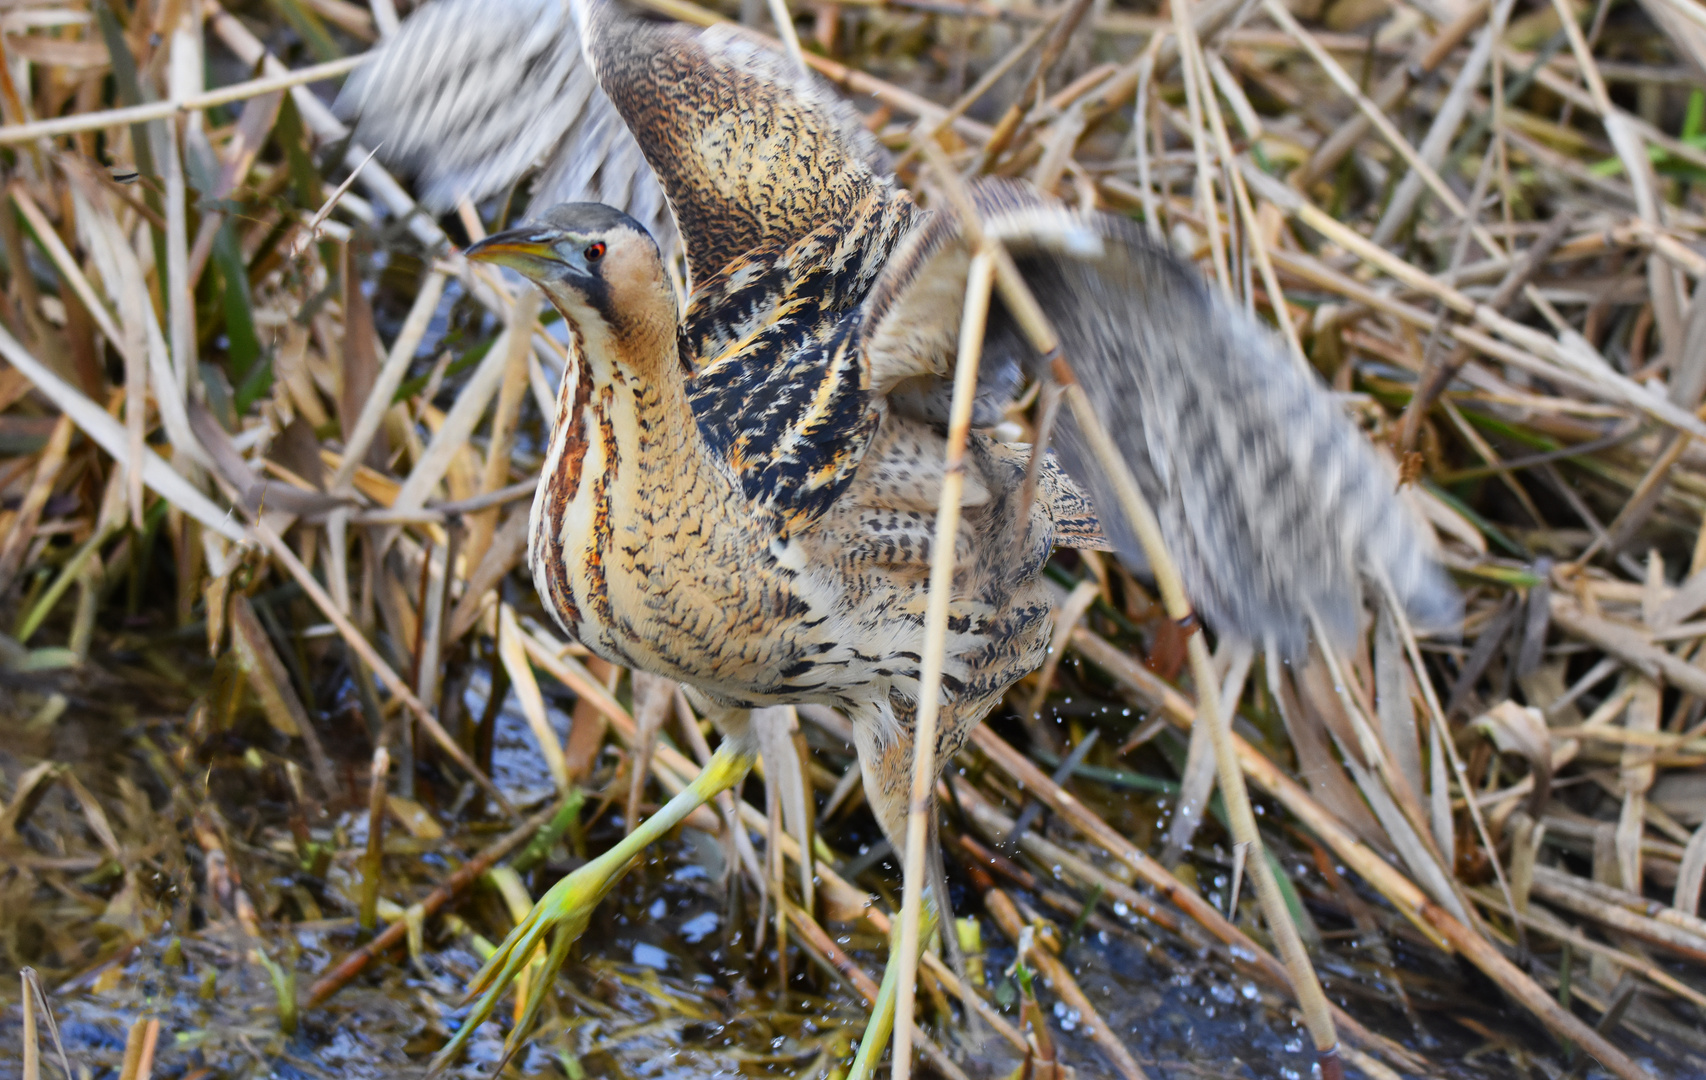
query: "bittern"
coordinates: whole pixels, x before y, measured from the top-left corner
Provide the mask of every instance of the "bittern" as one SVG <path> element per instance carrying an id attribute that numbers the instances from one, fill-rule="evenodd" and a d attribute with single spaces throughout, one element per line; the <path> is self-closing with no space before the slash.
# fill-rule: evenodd
<path id="1" fill-rule="evenodd" d="M 749 709 L 817 702 L 851 719 L 870 806 L 897 849 L 905 830 L 934 516 L 944 481 L 944 425 L 975 230 L 1004 244 L 1059 331 L 1063 353 L 1156 512 L 1196 604 L 1219 635 L 1299 650 L 1313 618 L 1339 634 L 1356 626 L 1361 576 L 1380 578 L 1420 622 L 1447 619 L 1455 601 L 1385 467 L 1333 398 L 1253 319 L 1123 218 L 1067 206 L 1015 182 L 971 182 L 976 221 L 922 208 L 895 181 L 857 112 L 824 85 L 730 27 L 705 30 L 637 21 L 602 0 L 574 3 L 571 20 L 550 4 L 439 0 L 410 20 L 348 93 L 367 130 L 436 187 L 479 195 L 544 154 L 548 179 L 604 158 L 588 141 L 632 139 L 650 172 L 613 168 L 631 186 L 661 185 L 685 252 L 691 290 L 682 311 L 656 236 L 632 215 L 598 202 L 567 202 L 468 248 L 467 257 L 511 267 L 539 285 L 574 339 L 530 523 L 529 562 L 539 594 L 565 632 L 610 662 L 680 681 L 710 708 L 724 739 L 701 777 L 619 845 L 552 887 L 475 981 L 486 995 L 445 1053 L 454 1053 L 552 928 L 551 972 L 624 866 L 694 807 L 745 776 L 756 752 Z M 1061 420 L 1058 460 L 977 430 L 968 445 L 934 760 L 945 763 L 1012 684 L 1044 660 L 1055 601 L 1039 573 L 1054 548 L 1112 548 L 1141 566 L 1137 542 L 1115 515 L 1112 483 L 1069 418 Z M 991 426 L 1041 360 L 998 301 L 984 337 L 975 419 Z M 550 980 L 540 978 L 517 1031 L 524 1031 Z M 515 99 L 561 108 L 521 114 Z"/>

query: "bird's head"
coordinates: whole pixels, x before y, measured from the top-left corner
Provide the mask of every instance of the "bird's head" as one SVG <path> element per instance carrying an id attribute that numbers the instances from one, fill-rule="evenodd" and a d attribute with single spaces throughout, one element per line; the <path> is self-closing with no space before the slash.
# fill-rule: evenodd
<path id="1" fill-rule="evenodd" d="M 490 236 L 464 251 L 469 259 L 510 267 L 536 283 L 557 308 L 585 337 L 595 338 L 607 331 L 614 345 L 633 347 L 639 339 L 659 335 L 673 342 L 677 318 L 676 297 L 655 241 L 643 226 L 623 212 L 600 203 L 569 203 L 556 206 L 537 218 Z"/>

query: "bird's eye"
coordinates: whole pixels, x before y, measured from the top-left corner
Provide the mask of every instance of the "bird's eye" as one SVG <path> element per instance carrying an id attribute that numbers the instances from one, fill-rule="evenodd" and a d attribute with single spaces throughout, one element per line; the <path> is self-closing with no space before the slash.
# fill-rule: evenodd
<path id="1" fill-rule="evenodd" d="M 595 242 L 584 249 L 584 256 L 588 262 L 594 262 L 598 261 L 605 255 L 606 249 L 606 245 L 602 242 Z"/>

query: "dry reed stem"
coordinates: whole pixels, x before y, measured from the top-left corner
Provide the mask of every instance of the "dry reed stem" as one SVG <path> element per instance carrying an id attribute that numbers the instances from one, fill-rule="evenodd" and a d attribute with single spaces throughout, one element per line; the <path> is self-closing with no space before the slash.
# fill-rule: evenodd
<path id="1" fill-rule="evenodd" d="M 0 127 L 0 145 L 17 144 L 74 133 L 126 126 L 150 120 L 165 119 L 345 75 L 366 61 L 366 55 L 358 55 L 239 83 L 176 100 L 172 100 Z"/>
<path id="2" fill-rule="evenodd" d="M 1254 781 L 1289 810 L 1342 860 L 1388 899 L 1430 937 L 1460 951 L 1556 1033 L 1577 1043 L 1622 1079 L 1637 1080 L 1648 1075 L 1625 1054 L 1562 1007 L 1481 936 L 1426 899 L 1418 887 L 1368 849 L 1270 761 L 1236 735 L 1230 735 L 1242 768 Z M 1154 677 L 1116 652 L 1091 648 L 1096 642 L 1082 633 L 1074 641 L 1098 662 L 1146 696 L 1153 696 Z M 1189 707 L 1183 698 L 1162 699 L 1171 716 L 1176 708 Z M 1191 708 L 1192 723 L 1198 710 Z"/>
<path id="3" fill-rule="evenodd" d="M 528 662 L 513 608 L 501 602 L 498 606 L 498 650 L 505 670 L 509 676 L 524 716 L 561 797 L 566 798 L 573 786 L 562 748 L 548 718 L 545 703 Z"/>
<path id="4" fill-rule="evenodd" d="M 522 399 L 528 388 L 528 355 L 543 297 L 536 288 L 525 288 L 518 291 L 508 322 L 510 333 L 505 341 L 504 368 L 491 423 L 490 434 L 481 483 L 481 494 L 487 494 L 501 490 L 509 480 L 511 456 L 520 419 Z M 466 544 L 466 557 L 476 564 L 485 556 L 497 524 L 498 509 L 475 511 L 469 523 L 469 538 Z"/>
<path id="5" fill-rule="evenodd" d="M 897 1080 L 910 1076 L 912 1034 L 917 957 L 922 947 L 919 929 L 925 879 L 925 851 L 936 776 L 940 765 L 936 760 L 937 726 L 941 703 L 947 627 L 965 471 L 964 455 L 969 433 L 978 369 L 995 272 L 996 251 L 985 242 L 974 255 L 969 266 L 950 410 L 944 471 L 932 543 L 917 708 L 913 733 L 913 760 L 904 854 L 903 897 L 898 952 L 889 962 L 900 964 L 894 1035 L 893 1076 Z M 951 923 L 947 897 L 935 897 L 944 927 Z"/>
<path id="6" fill-rule="evenodd" d="M 21 1067 L 24 1080 L 40 1080 L 39 1030 L 35 1012 L 35 1000 L 31 985 L 31 972 L 25 968 L 20 974 L 22 986 L 22 1052 Z"/>
<path id="7" fill-rule="evenodd" d="M 1127 1080 L 1147 1080 L 1147 1075 L 1130 1052 L 1113 1032 L 1072 976 L 1070 969 L 1044 945 L 1030 952 L 1045 978 L 1067 1006 L 1078 1013 L 1090 1036 L 1112 1062 L 1118 1073 Z M 999 889 L 993 889 L 984 895 L 985 906 L 1000 929 L 1016 943 L 1020 940 L 1023 923 L 1011 899 Z"/>
<path id="8" fill-rule="evenodd" d="M 1706 684 L 1699 684 L 1697 631 L 1680 624 L 1693 610 L 1658 618 L 1639 597 L 1643 589 L 1662 607 L 1687 602 L 1684 589 L 1631 571 L 1634 585 L 1595 568 L 1614 565 L 1619 540 L 1673 537 L 1679 527 L 1692 531 L 1706 505 L 1706 479 L 1691 439 L 1667 437 L 1657 450 L 1638 422 L 1651 418 L 1689 435 L 1706 430 L 1690 412 L 1684 327 L 1689 291 L 1706 275 L 1697 245 L 1705 219 L 1672 170 L 1706 166 L 1705 150 L 1624 109 L 1623 87 L 1645 94 L 1676 85 L 1652 65 L 1605 62 L 1610 52 L 1555 4 L 1568 47 L 1534 71 L 1527 98 L 1505 93 L 1513 78 L 1535 62 L 1509 43 L 1492 42 L 1488 188 L 1498 206 L 1470 233 L 1491 252 L 1511 252 L 1448 269 L 1442 254 L 1459 225 L 1448 188 L 1418 215 L 1415 236 L 1395 251 L 1372 248 L 1363 237 L 1402 208 L 1358 186 L 1411 156 L 1423 163 L 1401 182 L 1418 192 L 1450 178 L 1456 159 L 1434 154 L 1460 137 L 1462 125 L 1487 107 L 1464 65 L 1488 4 L 1466 10 L 1449 24 L 1403 23 L 1407 11 L 1373 38 L 1325 31 L 1242 28 L 1214 37 L 1211 22 L 1231 16 L 1237 4 L 1199 4 L 1191 19 L 1197 39 L 1177 34 L 1179 11 L 1168 21 L 1112 12 L 1088 19 L 1098 33 L 1149 35 L 1117 66 L 1065 73 L 1067 87 L 1013 127 L 1004 168 L 1030 169 L 1039 182 L 1071 179 L 1086 206 L 1097 197 L 1143 209 L 1153 230 L 1163 219 L 1195 228 L 1199 236 L 1225 227 L 1299 356 L 1304 346 L 1325 370 L 1338 365 L 1346 388 L 1365 391 L 1363 415 L 1379 419 L 1409 391 L 1380 366 L 1423 372 L 1435 348 L 1464 349 L 1467 361 L 1441 405 L 1421 419 L 1426 475 L 1454 499 L 1496 474 L 1525 514 L 1553 515 L 1554 507 L 1534 489 L 1553 482 L 1568 508 L 1539 530 L 1515 527 L 1495 511 L 1490 522 L 1464 515 L 1489 510 L 1484 499 L 1460 512 L 1429 491 L 1421 499 L 1447 543 L 1451 560 L 1472 583 L 1470 642 L 1504 632 L 1486 621 L 1524 564 L 1501 557 L 1498 527 L 1519 544 L 1544 543 L 1548 527 L 1575 527 L 1583 535 L 1562 557 L 1576 562 L 1551 580 L 1552 598 L 1538 608 L 1551 630 L 1537 643 L 1546 664 L 1559 667 L 1564 694 L 1534 697 L 1527 681 L 1511 692 L 1543 710 L 1550 725 L 1552 783 L 1610 765 L 1626 772 L 1631 782 L 1612 795 L 1612 812 L 1620 812 L 1613 875 L 1637 888 L 1662 887 L 1674 903 L 1653 908 L 1594 893 L 1593 883 L 1547 867 L 1547 852 L 1590 841 L 1592 828 L 1557 811 L 1546 813 L 1544 839 L 1513 860 L 1511 894 L 1499 900 L 1472 894 L 1489 918 L 1487 927 L 1443 924 L 1407 878 L 1364 851 L 1336 852 L 1441 946 L 1462 948 L 1490 971 L 1496 960 L 1483 952 L 1513 927 L 1536 928 L 1508 899 L 1556 905 L 1574 926 L 1547 923 L 1548 931 L 1568 932 L 1576 949 L 1611 958 L 1614 964 L 1627 955 L 1586 935 L 1630 921 L 1647 933 L 1671 934 L 1688 957 L 1699 951 L 1693 913 L 1706 875 L 1706 827 L 1686 829 L 1664 810 L 1662 781 L 1696 767 L 1706 748 L 1692 708 Z M 11 371 L 26 389 L 33 379 L 59 412 L 51 428 L 51 452 L 70 428 L 86 430 L 103 455 L 85 458 L 74 448 L 55 471 L 53 453 L 38 448 L 1 462 L 15 510 L 0 510 L 0 566 L 22 559 L 20 578 L 37 588 L 19 628 L 24 635 L 62 633 L 62 593 L 80 583 L 78 611 L 69 617 L 71 643 L 86 650 L 102 609 L 96 601 L 127 573 L 124 552 L 137 538 L 123 526 L 160 501 L 134 487 L 136 479 L 163 495 L 168 512 L 161 536 L 171 540 L 184 598 L 198 595 L 202 577 L 236 566 L 246 556 L 224 541 L 243 542 L 251 534 L 192 476 L 186 480 L 137 439 L 144 426 L 159 423 L 177 462 L 198 461 L 204 451 L 182 417 L 185 397 L 202 393 L 203 360 L 217 369 L 223 348 L 177 296 L 217 268 L 212 244 L 221 221 L 237 233 L 246 261 L 261 237 L 241 216 L 208 210 L 189 191 L 180 154 L 203 153 L 211 132 L 223 188 L 202 195 L 239 202 L 264 189 L 276 194 L 280 167 L 261 149 L 278 114 L 267 116 L 261 99 L 229 137 L 200 114 L 208 105 L 288 91 L 318 139 L 346 133 L 305 88 L 307 82 L 361 62 L 361 56 L 288 73 L 266 55 L 258 39 L 215 5 L 207 5 L 208 37 L 224 40 L 261 78 L 202 94 L 200 70 L 184 61 L 201 47 L 194 20 L 156 27 L 163 33 L 157 48 L 133 39 L 146 78 L 158 75 L 167 101 L 134 109 L 101 109 L 99 94 L 77 98 L 68 117 L 18 124 L 30 114 L 53 115 L 67 110 L 66 100 L 25 100 L 7 70 L 0 141 L 18 147 L 20 167 L 38 169 L 28 180 L 14 180 L 11 191 L 25 227 L 12 222 L 5 257 L 11 266 L 35 243 L 58 280 L 14 280 L 0 306 L 0 354 L 25 356 Z M 518 402 L 530 386 L 542 409 L 551 408 L 542 369 L 504 370 L 491 449 L 484 460 L 454 452 L 438 476 L 416 478 L 417 488 L 453 477 L 452 495 L 490 494 L 435 504 L 430 493 L 393 504 L 427 446 L 409 429 L 395 479 L 360 465 L 439 305 L 445 272 L 462 273 L 446 259 L 404 298 L 412 313 L 385 359 L 361 418 L 372 431 L 331 457 L 338 484 L 380 506 L 335 513 L 292 534 L 310 565 L 322 546 L 326 588 L 351 627 L 369 628 L 374 595 L 392 605 L 400 597 L 410 635 L 397 661 L 419 672 L 413 698 L 429 713 L 435 704 L 438 658 L 464 647 L 482 650 L 507 646 L 503 660 L 530 674 L 545 646 L 492 592 L 519 563 L 525 534 L 525 508 L 515 508 L 500 527 L 497 508 L 526 484 L 505 486 L 503 441 L 514 433 L 505 401 Z M 1409 767 L 1400 769 L 1417 802 L 1401 799 L 1403 827 L 1426 828 L 1415 842 L 1434 840 L 1448 876 L 1455 847 L 1453 808 L 1467 809 L 1475 839 L 1485 851 L 1510 834 L 1510 809 L 1536 792 L 1533 776 L 1513 778 L 1495 758 L 1484 784 L 1470 780 L 1475 734 L 1465 734 L 1460 756 L 1431 679 L 1463 667 L 1463 652 L 1428 644 L 1425 652 L 1405 627 L 1404 650 L 1428 716 L 1426 800 Z M 991 130 L 962 117 L 1005 71 L 1045 39 L 1065 8 L 1023 9 L 1002 16 L 1030 31 L 949 108 L 836 60 L 805 58 L 844 87 L 865 87 L 891 108 L 914 118 L 909 157 L 939 135 L 984 145 Z M 323 404 L 308 366 L 336 362 L 337 335 L 346 328 L 335 302 L 305 334 L 307 362 L 281 355 L 279 379 L 291 388 L 235 417 L 244 455 L 261 453 L 292 414 L 324 422 Z M 1572 184 L 1609 204 L 1595 207 L 1556 251 L 1529 261 L 1538 265 L 1526 298 L 1544 320 L 1504 310 L 1483 291 L 1528 256 L 1522 251 L 1538 224 L 1527 220 L 1550 197 L 1568 203 Z M 166 179 L 164 205 L 140 187 L 121 188 L 83 168 L 75 153 L 93 150 L 90 133 L 103 131 L 108 145 L 128 145 L 132 123 L 167 119 L 158 173 Z M 66 347 L 87 332 L 97 353 L 108 344 L 124 363 L 126 386 L 152 383 L 158 414 L 135 407 L 121 421 L 104 407 L 110 399 L 98 390 L 86 351 Z M 316 718 L 301 714 L 266 688 L 290 689 L 253 625 L 239 632 L 257 661 L 248 667 L 267 714 L 312 735 Z M 1109 161 L 1099 125 L 1135 97 L 1140 128 L 1136 163 Z M 619 736 L 624 713 L 612 696 L 571 657 L 553 657 L 593 716 L 609 716 Z M 1355 110 L 1336 132 L 1333 110 L 1312 99 L 1358 62 L 1369 65 L 1366 91 L 1353 84 Z M 396 181 L 373 165 L 351 179 L 380 205 L 400 215 L 416 208 Z M 372 563 L 372 530 L 361 530 L 351 567 L 347 522 L 391 526 L 402 543 L 392 563 Z M 1058 650 L 1030 696 L 1029 712 L 1046 711 L 1048 696 L 1075 684 Z M 373 206 L 351 194 L 328 221 L 328 244 L 370 220 Z M 1342 657 L 1349 714 L 1366 740 L 1358 662 Z M 442 545 L 459 517 L 474 514 L 481 540 L 456 557 Z M 1104 614 L 1091 614 L 1084 629 L 1061 628 L 1087 657 L 1112 649 L 1087 627 L 1107 627 Z M 1477 672 L 1468 698 L 1478 714 L 1502 703 L 1476 696 L 1498 688 L 1501 661 Z M 1279 191 L 1264 170 L 1272 161 L 1306 161 L 1290 182 L 1309 192 Z M 467 291 L 488 310 L 508 314 L 503 290 L 470 278 Z M 1200 110 L 1193 118 L 1149 105 L 1161 94 L 1195 94 Z M 1328 828 L 1298 789 L 1279 795 L 1292 817 Z M 1272 205 L 1308 230 L 1299 234 L 1319 251 L 1305 251 L 1286 230 L 1271 231 Z M 1328 131 L 1320 141 L 1272 105 L 1298 92 L 1294 112 Z M 1143 693 L 1163 696 L 1174 716 L 1187 715 L 1190 703 L 1150 677 Z M 1463 89 L 1437 92 L 1412 86 L 1418 74 L 1436 70 Z M 1578 283 L 1603 280 L 1611 316 L 1600 316 Z M 1648 678 L 1662 681 L 1673 693 L 1658 701 L 1650 688 L 1645 703 L 1622 715 Z M 425 243 L 442 243 L 443 233 L 421 214 L 407 228 Z M 694 4 L 665 3 L 701 26 L 721 17 Z M 548 370 L 555 342 L 512 340 L 518 352 L 540 351 Z M 1642 673 L 1610 694 L 1597 685 L 1609 673 Z M 1378 790 L 1402 763 L 1377 752 Z M 278 299 L 254 296 L 255 312 L 274 320 L 281 310 Z M 1692 1001 L 1687 983 L 1667 985 L 1661 968 L 1653 985 Z M 0 414 L 19 399 L 0 371 Z M 1397 131 L 1435 132 L 1410 148 L 1389 134 Z M 1173 121 L 1178 131 L 1149 136 L 1147 117 Z M 485 411 L 470 401 L 459 421 L 477 428 Z M 1609 658 L 1591 664 L 1569 660 L 1585 646 Z M 145 253 L 151 231 L 166 257 L 157 266 Z M 1519 170 L 1533 167 L 1565 179 L 1537 183 Z M 1011 289 L 1012 263 L 1000 256 L 994 272 Z M 304 220 L 321 200 L 289 208 L 290 220 Z M 1536 987 L 1514 983 L 1513 993 L 1533 1007 Z M 324 787 L 325 767 L 313 744 L 304 744 Z M 1572 898 L 1580 910 L 1544 898 L 1546 887 Z M 1482 144 L 1451 147 L 1473 165 Z M 319 252 L 303 252 L 303 271 L 320 270 Z M 1646 302 L 1652 305 L 1631 333 L 1627 316 Z M 1212 170 L 1220 170 L 1224 210 L 1214 200 Z M 1541 792 L 1553 805 L 1578 806 L 1573 797 Z M 1578 120 L 1547 112 L 1547 94 Z M 93 482 L 67 487 L 97 461 Z M 68 495 L 85 501 L 68 515 L 59 511 Z M 795 857 L 799 844 L 777 838 L 784 857 Z M 907 137 L 897 125 L 883 135 L 894 146 Z M 1231 105 L 1237 129 L 1227 126 L 1219 97 Z M 1026 837 L 1027 849 L 1046 859 L 1040 838 Z M 1197 204 L 1180 200 L 1181 184 L 1194 186 Z M 1333 216 L 1318 178 L 1334 187 Z M 1697 12 L 1682 8 L 1683 22 L 1698 26 Z M 753 808 L 726 809 L 752 823 Z M 1706 543 L 1682 575 L 1699 569 Z M 1605 1001 L 1604 992 L 1581 992 L 1584 1000 Z M 965 9 L 975 17 L 995 17 L 980 6 Z M 38 73 L 55 65 L 30 55 Z M 1344 252 L 1363 264 L 1348 274 Z M 35 96 L 47 82 L 20 84 Z M 1451 312 L 1442 327 L 1434 303 Z M 368 151 L 350 149 L 347 167 Z M 523 710 L 544 716 L 542 700 Z M 1028 317 L 1023 297 L 1008 301 Z M 654 763 L 654 776 L 677 775 Z"/>
<path id="9" fill-rule="evenodd" d="M 153 1061 L 157 1046 L 160 1026 L 157 1018 L 139 1018 L 131 1025 L 127 1037 L 123 1064 L 119 1073 L 119 1080 L 150 1080 L 153 1069 Z"/>
<path id="10" fill-rule="evenodd" d="M 1171 867 L 1189 848 L 1206 812 L 1215 784 L 1217 764 L 1216 753 L 1209 724 L 1192 727 L 1185 763 L 1181 771 L 1180 791 L 1176 810 L 1170 822 L 1161 861 Z M 1227 674 L 1219 699 L 1224 709 L 1233 710 L 1242 693 L 1254 652 L 1246 644 L 1222 643 L 1222 649 L 1231 654 L 1227 664 Z M 1236 911 L 1236 904 L 1229 901 L 1228 911 Z M 1227 724 L 1232 720 L 1229 715 L 1223 718 Z"/>
<path id="11" fill-rule="evenodd" d="M 1210 167 L 1203 124 L 1202 85 L 1197 66 L 1200 62 L 1200 43 L 1190 16 L 1190 0 L 1184 0 L 1171 6 L 1185 90 L 1192 146 L 1196 161 L 1197 212 L 1206 226 L 1210 256 L 1216 279 L 1224 292 L 1232 293 L 1232 281 L 1220 232 L 1220 214 L 1213 187 L 1214 170 Z"/>
<path id="12" fill-rule="evenodd" d="M 809 70 L 786 0 L 766 0 L 766 5 L 783 47 L 785 53 L 793 63 L 797 72 L 802 76 L 808 75 Z"/>

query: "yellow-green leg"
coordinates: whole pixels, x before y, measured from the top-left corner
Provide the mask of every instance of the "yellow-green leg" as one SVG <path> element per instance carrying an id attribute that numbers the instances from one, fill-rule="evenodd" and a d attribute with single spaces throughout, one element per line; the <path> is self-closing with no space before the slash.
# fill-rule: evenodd
<path id="1" fill-rule="evenodd" d="M 900 965 L 895 961 L 900 939 L 900 926 L 897 919 L 891 931 L 890 955 L 872 1012 L 860 1041 L 859 1048 L 846 1080 L 873 1080 L 878 1063 L 893 1033 Z M 936 905 L 931 897 L 926 897 L 926 903 L 921 907 L 919 934 L 920 944 L 928 942 L 937 922 Z"/>
<path id="2" fill-rule="evenodd" d="M 473 980 L 468 995 L 481 995 L 466 1021 L 432 1063 L 431 1072 L 436 1073 L 452 1061 L 471 1036 L 488 1017 L 548 931 L 557 930 L 543 970 L 532 982 L 523 1014 L 506 1041 L 505 1058 L 516 1049 L 533 1022 L 572 944 L 585 929 L 592 911 L 618 881 L 636 856 L 703 804 L 742 781 L 752 767 L 756 751 L 747 738 L 727 738 L 696 779 L 614 847 L 557 883 L 536 903 L 525 920 L 514 929 Z"/>

